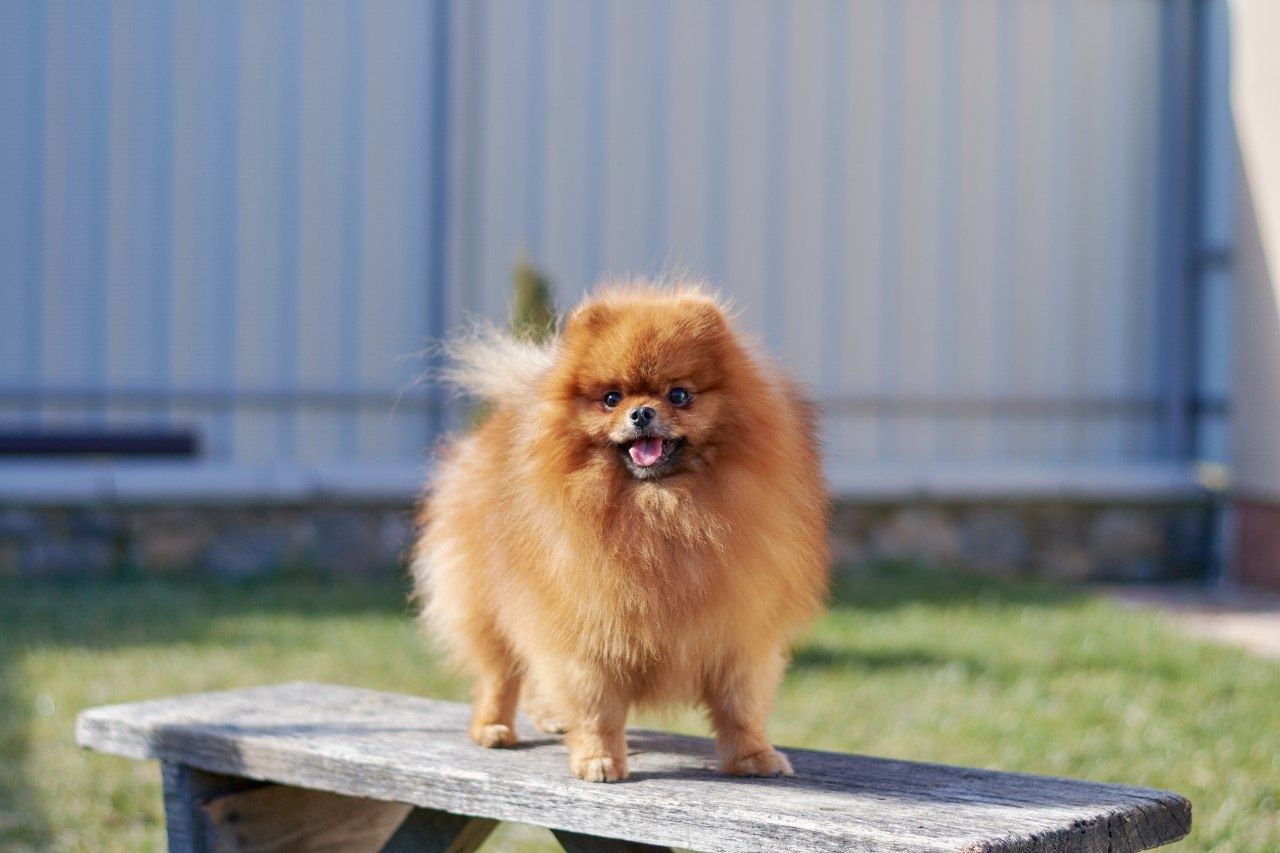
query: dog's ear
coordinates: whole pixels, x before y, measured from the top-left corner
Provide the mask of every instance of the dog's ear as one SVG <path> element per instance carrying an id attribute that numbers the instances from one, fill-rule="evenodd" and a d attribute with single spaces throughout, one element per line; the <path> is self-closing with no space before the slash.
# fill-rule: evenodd
<path id="1" fill-rule="evenodd" d="M 591 335 L 599 334 L 610 322 L 614 315 L 614 308 L 602 302 L 592 301 L 580 306 L 571 313 L 567 320 L 565 329 L 567 335 L 575 336 L 583 333 Z"/>
<path id="2" fill-rule="evenodd" d="M 685 316 L 689 334 L 699 338 L 721 335 L 729 331 L 729 324 L 724 308 L 713 298 L 701 295 L 686 296 Z"/>

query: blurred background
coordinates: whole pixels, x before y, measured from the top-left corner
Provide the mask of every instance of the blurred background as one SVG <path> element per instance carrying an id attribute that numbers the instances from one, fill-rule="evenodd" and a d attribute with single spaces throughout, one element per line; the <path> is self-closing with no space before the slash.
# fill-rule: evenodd
<path id="1" fill-rule="evenodd" d="M 839 523 L 845 549 L 1079 577 L 1215 576 L 1231 569 L 1229 517 L 1221 512 L 1233 456 L 1232 348 L 1255 315 L 1235 315 L 1240 184 L 1230 93 L 1229 3 L 1204 0 L 820 2 L 439 2 L 5 3 L 0 11 L 0 501 L 119 508 L 120 524 L 98 513 L 111 542 L 32 548 L 27 540 L 4 552 L 11 571 L 190 562 L 248 573 L 325 548 L 333 524 L 348 562 L 390 559 L 406 534 L 394 514 L 285 512 L 246 536 L 241 520 L 196 536 L 194 518 L 138 522 L 130 505 L 403 508 L 420 490 L 436 440 L 465 421 L 448 395 L 422 381 L 424 347 L 473 318 L 508 318 L 514 268 L 523 261 L 547 277 L 561 309 L 608 276 L 689 274 L 724 290 L 741 310 L 741 322 L 791 365 L 821 401 L 831 484 L 849 508 Z M 1265 442 L 1278 430 L 1275 416 L 1235 424 Z M 1280 584 L 1274 541 L 1265 578 Z"/>
<path id="2" fill-rule="evenodd" d="M 163 843 L 155 768 L 78 753 L 69 740 L 74 713 L 90 704 L 304 677 L 464 699 L 467 684 L 442 669 L 416 635 L 402 582 L 414 502 L 429 482 L 434 447 L 472 418 L 463 404 L 423 379 L 432 342 L 475 319 L 528 323 L 612 276 L 693 276 L 727 293 L 742 323 L 807 383 L 822 409 L 838 568 L 829 613 L 799 645 L 774 718 L 778 742 L 1169 787 L 1196 803 L 1192 849 L 1280 850 L 1280 617 L 1280 497 L 1280 4 L 1271 0 L 223 0 L 0 0 L 0 848 L 145 849 Z M 499 837 L 494 849 L 541 848 L 520 834 Z M 695 715 L 674 725 L 705 732 Z"/>

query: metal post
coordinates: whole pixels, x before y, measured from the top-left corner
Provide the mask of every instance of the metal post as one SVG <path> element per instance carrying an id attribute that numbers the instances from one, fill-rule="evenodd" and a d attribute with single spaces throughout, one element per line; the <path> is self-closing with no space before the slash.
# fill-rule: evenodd
<path id="1" fill-rule="evenodd" d="M 1192 203 L 1192 124 L 1193 0 L 1164 0 L 1161 10 L 1160 103 L 1160 152 L 1158 202 L 1157 317 L 1159 345 L 1157 375 L 1164 411 L 1159 451 L 1162 457 L 1175 460 L 1191 459 L 1193 442 L 1190 406 L 1191 379 L 1187 355 L 1191 342 L 1189 241 Z"/>

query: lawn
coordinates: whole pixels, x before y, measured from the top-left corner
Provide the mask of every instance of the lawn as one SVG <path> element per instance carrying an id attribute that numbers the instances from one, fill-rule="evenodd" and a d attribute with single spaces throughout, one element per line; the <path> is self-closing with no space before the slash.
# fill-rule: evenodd
<path id="1" fill-rule="evenodd" d="M 771 725 L 777 743 L 1171 788 L 1191 797 L 1195 811 L 1194 832 L 1182 850 L 1280 850 L 1280 665 L 1188 639 L 1149 613 L 1128 611 L 1105 600 L 1044 585 L 938 574 L 915 568 L 884 566 L 843 571 L 829 611 L 798 648 Z M 51 584 L 0 582 L 0 849 L 132 850 L 164 848 L 157 767 L 79 751 L 71 742 L 75 713 L 89 705 L 287 680 L 314 679 L 462 699 L 467 685 L 441 670 L 416 633 L 401 584 L 391 581 L 358 585 L 295 578 L 241 585 L 169 580 Z M 538 834 L 515 827 L 493 849 L 538 848 Z M 656 724 L 703 732 L 696 714 L 684 713 Z"/>

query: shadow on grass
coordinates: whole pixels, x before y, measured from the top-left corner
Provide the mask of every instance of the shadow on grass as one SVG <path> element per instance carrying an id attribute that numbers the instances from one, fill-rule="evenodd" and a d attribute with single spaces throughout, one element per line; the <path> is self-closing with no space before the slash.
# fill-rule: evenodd
<path id="1" fill-rule="evenodd" d="M 914 563 L 874 563 L 841 567 L 835 574 L 828 603 L 830 613 L 852 617 L 856 626 L 858 615 L 886 614 L 909 608 L 940 612 L 952 610 L 978 609 L 995 614 L 1006 611 L 1033 609 L 1057 610 L 1086 602 L 1089 595 L 1046 582 L 1032 579 L 1006 579 L 932 568 Z M 865 648 L 854 642 L 829 643 L 812 634 L 805 643 L 794 649 L 790 669 L 794 673 L 837 671 L 866 675 L 876 673 L 958 666 L 970 674 L 999 674 L 1003 670 L 996 661 L 917 648 Z"/>
<path id="2" fill-rule="evenodd" d="M 11 655 L 11 646 L 6 638 L 0 637 L 0 848 L 21 844 L 44 848 L 52 843 L 52 828 L 32 797 L 28 777 L 29 735 L 27 731 L 34 708 L 34 700 L 21 694 L 15 670 L 16 662 Z"/>
<path id="3" fill-rule="evenodd" d="M 958 571 L 936 569 L 914 563 L 862 563 L 841 567 L 836 571 L 828 604 L 831 611 L 890 611 L 909 606 L 948 608 L 983 606 L 998 608 L 1024 608 L 1029 607 L 1056 608 L 1087 600 L 1087 594 L 1044 581 L 1023 578 L 1005 579 Z"/>
<path id="4" fill-rule="evenodd" d="M 872 672 L 935 667 L 945 665 L 950 659 L 923 652 L 902 650 L 887 651 L 883 650 L 856 650 L 809 643 L 798 648 L 791 658 L 791 670 L 797 672 L 834 669 L 858 670 L 864 672 Z"/>

